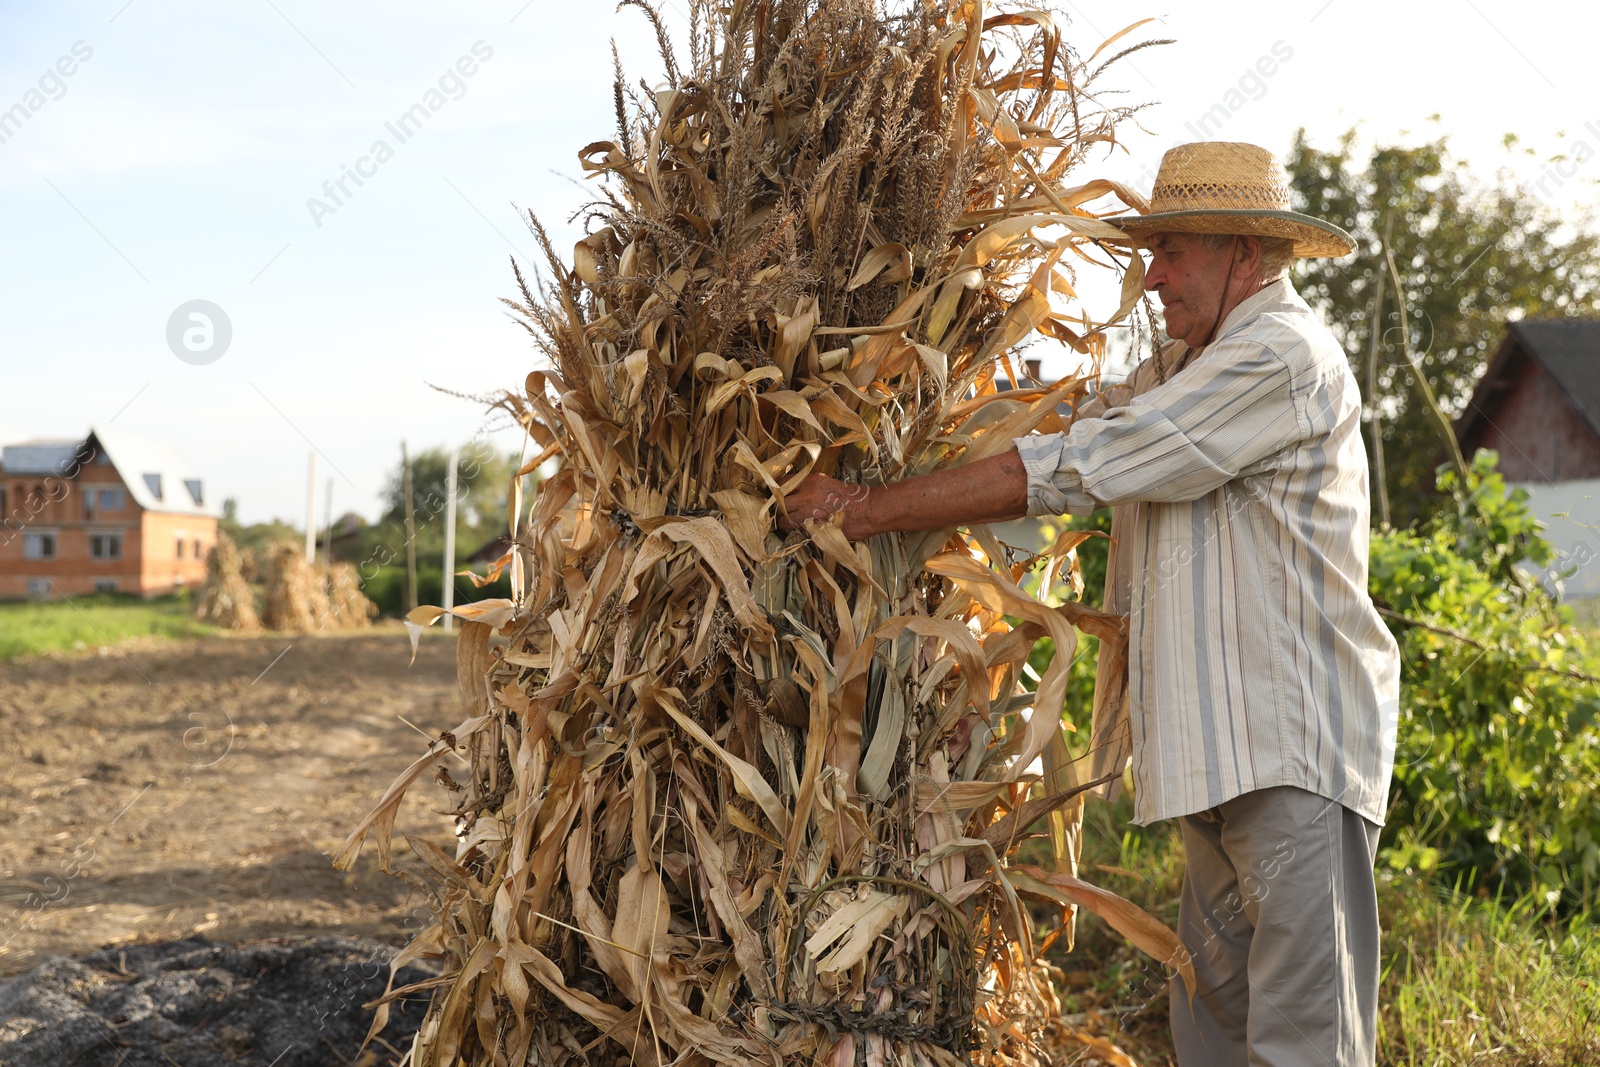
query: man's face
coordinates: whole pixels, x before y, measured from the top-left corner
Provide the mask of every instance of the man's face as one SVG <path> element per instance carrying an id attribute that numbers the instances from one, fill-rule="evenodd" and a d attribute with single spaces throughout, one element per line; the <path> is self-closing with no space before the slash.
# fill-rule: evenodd
<path id="1" fill-rule="evenodd" d="M 1208 249 L 1200 235 L 1174 232 L 1153 234 L 1147 242 L 1151 255 L 1144 281 L 1145 290 L 1157 292 L 1164 309 L 1165 331 L 1169 337 L 1197 347 L 1206 342 L 1208 334 L 1218 322 L 1226 285 L 1238 243 L 1232 240 L 1215 251 Z"/>

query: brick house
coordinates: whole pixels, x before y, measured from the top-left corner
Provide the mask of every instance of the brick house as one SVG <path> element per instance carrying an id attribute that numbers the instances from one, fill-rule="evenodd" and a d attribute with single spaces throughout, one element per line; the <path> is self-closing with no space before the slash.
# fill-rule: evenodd
<path id="1" fill-rule="evenodd" d="M 206 555 L 216 542 L 218 512 L 211 506 L 202 480 L 172 447 L 110 426 L 95 426 L 85 439 L 33 440 L 0 449 L 0 599 L 51 598 L 111 591 L 153 597 L 200 584 L 204 580 Z"/>
<path id="2" fill-rule="evenodd" d="M 1546 535 L 1559 557 L 1552 570 L 1573 570 L 1560 591 L 1567 601 L 1600 597 L 1600 319 L 1527 320 L 1511 323 L 1455 427 L 1464 453 L 1469 456 L 1480 447 L 1498 451 L 1498 468 L 1507 482 L 1528 490 L 1530 509 L 1546 524 Z"/>

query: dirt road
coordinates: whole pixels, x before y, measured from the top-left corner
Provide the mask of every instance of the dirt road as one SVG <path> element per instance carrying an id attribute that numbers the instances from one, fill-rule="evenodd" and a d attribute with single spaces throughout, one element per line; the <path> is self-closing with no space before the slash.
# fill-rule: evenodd
<path id="1" fill-rule="evenodd" d="M 397 773 L 421 752 L 427 742 L 401 718 L 432 735 L 458 722 L 452 641 L 429 634 L 411 668 L 405 635 L 398 627 L 354 635 L 216 638 L 0 664 L 0 976 L 30 969 L 48 955 L 82 953 L 110 944 L 202 934 L 216 941 L 323 931 L 403 941 L 425 897 L 401 880 L 380 874 L 371 847 L 350 876 L 333 871 L 328 858 Z M 424 781 L 402 807 L 395 834 L 424 833 L 448 845 L 449 821 L 427 808 L 444 804 L 445 792 Z"/>

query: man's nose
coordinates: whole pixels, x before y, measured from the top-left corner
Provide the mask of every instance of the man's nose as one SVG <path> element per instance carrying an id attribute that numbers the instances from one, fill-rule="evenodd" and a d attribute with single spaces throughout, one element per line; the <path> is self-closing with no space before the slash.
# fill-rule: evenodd
<path id="1" fill-rule="evenodd" d="M 1147 291 L 1154 291 L 1166 283 L 1165 272 L 1153 263 L 1149 263 L 1146 267 L 1143 282 L 1143 288 Z"/>

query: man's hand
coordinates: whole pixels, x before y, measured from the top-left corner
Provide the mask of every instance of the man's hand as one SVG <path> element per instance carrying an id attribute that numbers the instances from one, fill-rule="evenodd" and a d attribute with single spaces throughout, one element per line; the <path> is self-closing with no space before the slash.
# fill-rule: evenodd
<path id="1" fill-rule="evenodd" d="M 854 541 L 862 540 L 877 532 L 872 526 L 869 515 L 870 490 L 868 486 L 844 482 L 827 475 L 815 473 L 806 477 L 796 489 L 784 499 L 784 512 L 778 516 L 778 527 L 786 532 L 803 528 L 806 521 L 814 519 L 826 521 L 835 514 L 843 514 L 842 531 L 847 539 Z"/>

